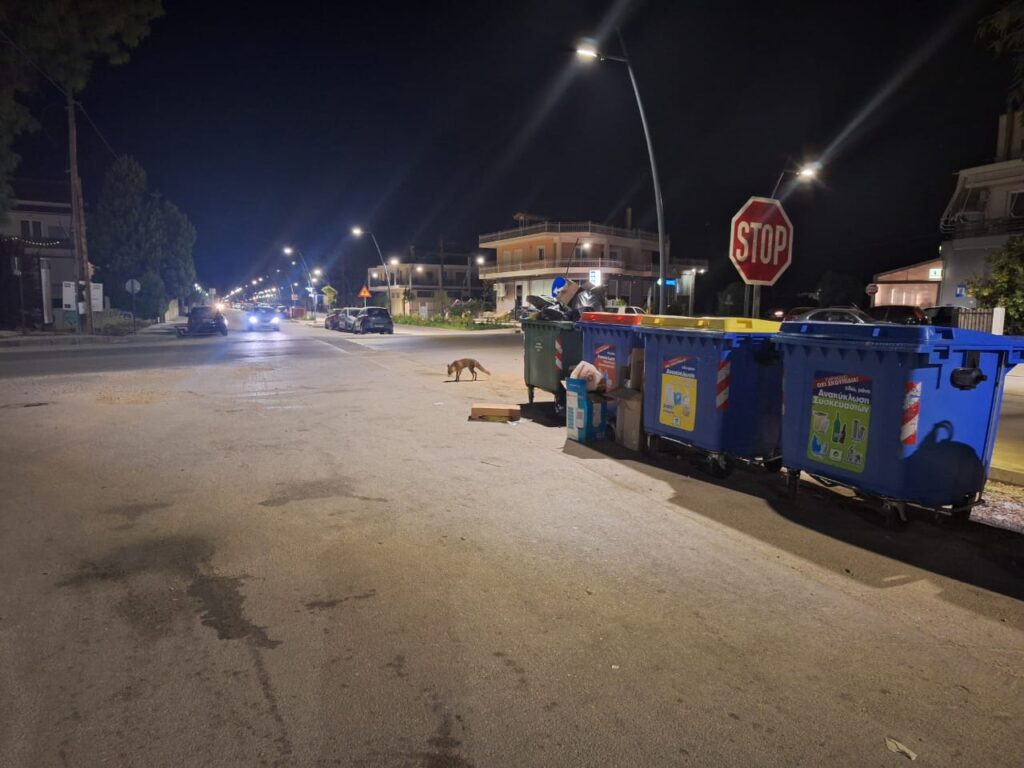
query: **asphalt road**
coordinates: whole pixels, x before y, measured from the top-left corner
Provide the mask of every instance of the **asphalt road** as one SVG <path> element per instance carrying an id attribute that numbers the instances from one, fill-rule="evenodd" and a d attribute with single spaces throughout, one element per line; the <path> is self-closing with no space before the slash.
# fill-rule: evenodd
<path id="1" fill-rule="evenodd" d="M 0 766 L 419 766 L 437 768 L 512 766 L 899 766 L 908 758 L 887 749 L 887 737 L 916 753 L 920 766 L 1019 766 L 1024 749 L 1024 553 L 1019 535 L 973 525 L 953 528 L 918 519 L 902 534 L 886 530 L 870 513 L 810 491 L 787 502 L 775 476 L 740 471 L 722 485 L 674 455 L 653 458 L 571 444 L 538 406 L 518 425 L 467 422 L 474 401 L 523 402 L 521 338 L 511 333 L 417 334 L 359 338 L 293 325 L 276 334 L 0 353 L 0 589 Z M 477 357 L 493 374 L 476 382 L 448 383 L 443 366 L 462 356 Z"/>

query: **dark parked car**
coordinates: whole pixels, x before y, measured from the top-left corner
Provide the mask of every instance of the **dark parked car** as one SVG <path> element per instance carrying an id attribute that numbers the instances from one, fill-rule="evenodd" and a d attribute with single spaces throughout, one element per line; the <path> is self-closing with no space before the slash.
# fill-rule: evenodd
<path id="1" fill-rule="evenodd" d="M 247 315 L 246 327 L 250 330 L 269 330 L 280 331 L 281 316 L 276 311 L 269 307 L 258 307 Z"/>
<path id="2" fill-rule="evenodd" d="M 215 308 L 210 306 L 197 306 L 190 309 L 185 330 L 188 335 L 218 333 L 227 336 L 227 322 L 225 316 Z"/>
<path id="3" fill-rule="evenodd" d="M 868 308 L 867 313 L 876 320 L 881 321 L 909 325 L 920 325 L 929 323 L 923 309 L 916 306 L 908 305 L 887 305 Z"/>
<path id="4" fill-rule="evenodd" d="M 324 322 L 324 328 L 330 330 L 341 330 L 342 316 L 345 310 L 343 309 L 334 309 L 326 315 Z"/>
<path id="5" fill-rule="evenodd" d="M 942 306 L 940 307 L 928 307 L 923 310 L 929 324 L 944 327 L 957 327 L 957 314 L 960 307 L 948 306 Z"/>
<path id="6" fill-rule="evenodd" d="M 357 333 L 368 333 L 372 332 L 392 334 L 394 329 L 392 317 L 387 309 L 379 307 L 366 307 L 359 310 L 353 321 L 353 331 Z"/>
<path id="7" fill-rule="evenodd" d="M 793 318 L 798 321 L 851 323 L 862 324 L 871 324 L 879 321 L 862 311 L 853 307 L 827 307 L 811 310 Z"/>

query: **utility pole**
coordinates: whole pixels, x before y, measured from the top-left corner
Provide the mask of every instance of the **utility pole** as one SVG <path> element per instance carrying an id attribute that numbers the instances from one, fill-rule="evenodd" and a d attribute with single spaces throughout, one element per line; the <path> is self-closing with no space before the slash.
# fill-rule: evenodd
<path id="1" fill-rule="evenodd" d="M 72 91 L 69 87 L 66 92 L 68 119 L 68 130 L 71 200 L 72 213 L 71 213 L 73 245 L 75 253 L 78 278 L 78 286 L 76 297 L 84 293 L 85 312 L 78 315 L 79 331 L 92 335 L 94 328 L 91 295 L 91 278 L 87 251 L 84 209 L 80 180 L 78 173 L 77 138 L 75 115 L 75 104 Z"/>

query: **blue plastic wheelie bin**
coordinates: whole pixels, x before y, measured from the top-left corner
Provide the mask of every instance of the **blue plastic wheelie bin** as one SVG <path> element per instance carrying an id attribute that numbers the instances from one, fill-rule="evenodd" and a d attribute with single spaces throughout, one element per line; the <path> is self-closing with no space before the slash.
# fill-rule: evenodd
<path id="1" fill-rule="evenodd" d="M 594 365 L 601 372 L 604 379 L 606 391 L 611 391 L 623 386 L 624 382 L 619 380 L 621 368 L 629 365 L 631 349 L 643 347 L 643 335 L 634 331 L 644 316 L 640 315 L 629 315 L 600 312 L 586 312 L 576 325 L 582 332 L 582 359 Z M 617 411 L 617 403 L 612 399 L 608 404 L 609 413 L 614 415 Z"/>
<path id="2" fill-rule="evenodd" d="M 643 424 L 648 437 L 663 437 L 707 452 L 711 471 L 719 476 L 728 472 L 731 458 L 760 463 L 772 471 L 779 468 L 782 369 L 772 341 L 779 323 L 747 318 L 698 318 L 646 316 L 636 330 L 643 338 L 645 351 L 644 368 Z"/>
<path id="3" fill-rule="evenodd" d="M 998 336 L 982 332 L 943 327 L 799 322 L 785 322 L 773 340 L 783 356 L 784 380 L 782 458 L 795 494 L 800 470 L 881 500 L 886 511 L 895 508 L 902 518 L 906 503 L 963 515 L 980 499 L 990 466 L 1006 373 L 1024 356 L 1024 338 Z"/>

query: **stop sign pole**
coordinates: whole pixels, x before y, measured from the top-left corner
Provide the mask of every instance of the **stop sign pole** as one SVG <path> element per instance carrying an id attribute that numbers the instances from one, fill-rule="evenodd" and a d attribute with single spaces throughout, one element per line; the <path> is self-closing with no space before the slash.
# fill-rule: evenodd
<path id="1" fill-rule="evenodd" d="M 774 285 L 792 262 L 793 227 L 780 202 L 774 198 L 755 197 L 750 198 L 732 218 L 731 227 L 729 257 L 746 284 L 753 287 L 753 300 L 750 315 L 756 318 L 760 313 L 760 285 Z"/>

